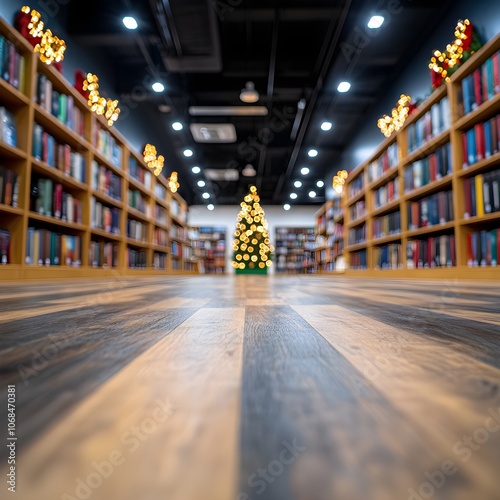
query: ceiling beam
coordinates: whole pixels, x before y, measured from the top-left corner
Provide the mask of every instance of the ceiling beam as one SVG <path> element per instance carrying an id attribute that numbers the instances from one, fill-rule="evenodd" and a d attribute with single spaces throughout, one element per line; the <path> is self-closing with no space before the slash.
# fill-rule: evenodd
<path id="1" fill-rule="evenodd" d="M 341 10 L 340 8 L 309 8 L 286 8 L 278 9 L 278 14 L 280 21 L 289 22 L 299 22 L 326 21 L 335 16 L 338 16 Z M 252 22 L 274 22 L 275 16 L 275 9 L 271 8 L 254 8 L 238 9 L 237 8 L 227 12 L 224 18 L 224 22 L 235 23 L 242 23 L 247 19 Z"/>

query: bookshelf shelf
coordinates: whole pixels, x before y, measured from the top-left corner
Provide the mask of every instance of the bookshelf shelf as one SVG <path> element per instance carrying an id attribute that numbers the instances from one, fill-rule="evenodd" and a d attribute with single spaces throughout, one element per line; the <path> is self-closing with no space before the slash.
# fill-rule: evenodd
<path id="1" fill-rule="evenodd" d="M 29 219 L 38 221 L 43 222 L 47 224 L 57 226 L 74 230 L 79 231 L 86 231 L 88 226 L 79 223 L 71 222 L 67 222 L 55 217 L 51 217 L 44 215 L 36 213 L 37 212 L 30 211 L 28 214 Z"/>
<path id="2" fill-rule="evenodd" d="M 493 114 L 500 112 L 500 93 L 497 94 L 491 99 L 485 102 L 484 102 L 471 112 L 466 115 L 462 117 L 455 123 L 454 128 L 456 130 L 465 130 L 475 125 L 476 123 L 481 122 L 488 118 Z"/>
<path id="3" fill-rule="evenodd" d="M 359 201 L 365 197 L 365 193 L 364 189 L 356 195 L 350 198 L 346 203 L 346 207 L 349 207 Z"/>
<path id="4" fill-rule="evenodd" d="M 12 42 L 16 51 L 23 59 L 18 73 L 9 74 L 8 82 L 0 78 L 0 106 L 5 107 L 7 117 L 16 129 L 17 147 L 0 141 L 0 164 L 13 174 L 19 185 L 18 207 L 0 204 L 1 229 L 8 234 L 9 263 L 0 266 L 0 279 L 32 279 L 80 277 L 173 274 L 193 272 L 197 268 L 191 259 L 190 246 L 186 239 L 180 239 L 177 248 L 179 255 L 172 266 L 169 232 L 174 225 L 177 231 L 187 231 L 186 217 L 187 205 L 178 193 L 170 193 L 165 179 L 153 175 L 142 160 L 142 155 L 134 151 L 123 136 L 103 119 L 92 113 L 82 95 L 54 67 L 43 64 L 29 43 L 1 17 L 0 35 Z M 67 208 L 69 217 L 73 209 L 83 223 L 75 223 L 38 213 L 37 202 L 43 202 L 45 213 L 55 213 L 56 203 L 62 203 L 56 195 L 66 201 L 57 207 L 63 214 Z M 128 206 L 128 189 L 139 191 L 147 207 L 146 214 Z M 148 188 L 132 176 L 131 158 L 149 175 Z M 113 226 L 118 227 L 122 234 L 109 233 L 92 225 L 103 227 L 110 213 Z M 143 224 L 144 241 L 127 238 L 127 220 L 135 221 L 130 227 L 131 234 L 140 235 L 142 230 L 135 223 Z M 155 203 L 164 208 L 167 223 L 156 221 Z M 55 264 L 50 266 L 29 265 L 30 259 Z M 47 98 L 49 90 L 60 95 L 58 103 Z M 169 246 L 153 245 L 153 238 L 167 237 L 156 241 L 169 242 Z M 121 201 L 104 193 L 105 188 L 111 193 L 120 193 Z M 37 185 L 40 198 L 35 200 L 36 192 L 32 187 Z M 176 216 L 170 217 L 174 200 Z M 79 266 L 54 265 L 73 262 Z M 154 227 L 166 232 L 155 235 Z M 49 159 L 58 169 L 41 160 Z M 136 197 L 133 204 L 142 202 Z M 40 132 L 42 141 L 40 154 Z"/>
<path id="5" fill-rule="evenodd" d="M 347 224 L 347 228 L 350 229 L 361 225 L 365 223 L 367 219 L 368 215 L 366 214 L 361 217 L 359 217 L 351 221 Z"/>
<path id="6" fill-rule="evenodd" d="M 374 245 L 383 245 L 387 243 L 391 243 L 402 239 L 402 237 L 401 233 L 397 233 L 399 234 L 395 234 L 382 237 L 373 239 L 371 242 Z"/>
<path id="7" fill-rule="evenodd" d="M 29 106 L 30 102 L 28 98 L 21 92 L 12 85 L 1 78 L 0 79 L 0 93 L 2 93 L 2 98 L 5 103 L 9 104 L 14 107 Z"/>
<path id="8" fill-rule="evenodd" d="M 399 208 L 400 204 L 401 204 L 401 200 L 399 198 L 386 204 L 378 208 L 376 208 L 371 212 L 371 216 L 372 218 L 380 216 Z"/>
<path id="9" fill-rule="evenodd" d="M 437 148 L 449 142 L 450 138 L 450 130 L 446 130 L 425 143 L 421 146 L 404 157 L 401 163 L 404 166 L 408 165 L 421 158 L 427 156 L 431 153 Z"/>
<path id="10" fill-rule="evenodd" d="M 27 154 L 23 151 L 17 147 L 11 146 L 0 140 L 0 158 L 4 157 L 12 159 L 25 160 L 27 159 Z"/>
<path id="11" fill-rule="evenodd" d="M 434 233 L 447 231 L 454 228 L 454 223 L 452 220 L 451 222 L 447 222 L 443 224 L 439 224 L 410 230 L 404 232 L 404 236 L 407 238 L 415 238 L 420 236 L 429 234 Z"/>
<path id="12" fill-rule="evenodd" d="M 354 252 L 360 250 L 366 249 L 368 246 L 368 242 L 361 242 L 363 243 L 359 243 L 351 245 L 346 246 L 345 250 L 348 252 Z"/>
<path id="13" fill-rule="evenodd" d="M 397 165 L 386 172 L 381 176 L 370 183 L 368 185 L 366 189 L 369 191 L 375 190 L 384 185 L 389 181 L 397 177 L 399 170 L 399 166 Z"/>
<path id="14" fill-rule="evenodd" d="M 496 213 L 491 213 L 480 216 L 475 216 L 467 218 L 461 219 L 458 222 L 460 225 L 465 226 L 477 224 L 481 224 L 491 222 L 500 221 L 500 212 L 494 212 Z"/>
<path id="15" fill-rule="evenodd" d="M 123 240 L 122 236 L 114 233 L 109 232 L 96 228 L 92 228 L 91 231 L 92 235 L 94 235 L 115 241 L 120 242 Z"/>
<path id="16" fill-rule="evenodd" d="M 452 181 L 452 174 L 450 174 L 437 181 L 433 182 L 414 190 L 407 192 L 403 195 L 403 199 L 406 201 L 416 200 L 425 196 L 445 189 L 451 187 Z"/>
<path id="17" fill-rule="evenodd" d="M 466 177 L 473 176 L 496 165 L 500 162 L 500 152 L 499 152 L 472 165 L 467 167 L 463 168 L 457 172 L 457 177 Z"/>
<path id="18" fill-rule="evenodd" d="M 32 157 L 32 168 L 33 172 L 34 172 L 47 177 L 54 181 L 59 182 L 68 188 L 72 188 L 81 191 L 88 191 L 88 186 L 69 175 L 66 174 L 54 167 L 52 167 L 45 163 Z"/>
<path id="19" fill-rule="evenodd" d="M 120 209 L 124 208 L 123 202 L 114 198 L 109 196 L 102 192 L 97 190 L 92 190 L 92 194 L 96 199 L 109 205 L 111 205 Z"/>
<path id="20" fill-rule="evenodd" d="M 90 143 L 75 132 L 53 115 L 36 103 L 31 104 L 35 111 L 35 121 L 40 125 L 50 134 L 60 141 L 69 144 L 74 149 L 82 153 L 82 149 L 88 151 L 91 149 Z"/>
<path id="21" fill-rule="evenodd" d="M 0 203 L 0 213 L 2 212 L 11 214 L 16 215 L 23 215 L 24 211 L 20 208 L 16 207 L 14 207 Z"/>

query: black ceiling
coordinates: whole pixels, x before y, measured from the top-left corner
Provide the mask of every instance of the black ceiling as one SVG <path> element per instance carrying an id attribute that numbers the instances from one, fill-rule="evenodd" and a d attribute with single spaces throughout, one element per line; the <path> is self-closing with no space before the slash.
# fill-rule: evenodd
<path id="1" fill-rule="evenodd" d="M 296 204 L 319 203 L 324 202 L 324 189 L 316 188 L 316 181 L 324 178 L 358 128 L 365 113 L 383 97 L 384 90 L 404 65 L 415 45 L 425 33 L 434 28 L 450 1 L 420 0 L 351 0 L 149 0 L 138 1 L 120 0 L 69 2 L 66 30 L 77 44 L 105 56 L 116 76 L 115 89 L 122 103 L 133 103 L 156 131 L 162 131 L 165 143 L 156 145 L 159 150 L 173 151 L 172 166 L 180 172 L 181 192 L 190 203 L 201 203 L 201 191 L 208 190 L 217 204 L 235 204 L 241 201 L 250 183 L 256 184 L 264 204 L 281 204 L 287 202 L 295 180 L 303 181 Z M 260 94 L 258 105 L 267 107 L 268 116 L 189 116 L 189 106 L 240 106 L 239 93 L 250 79 Z M 230 144 L 200 144 L 195 142 L 188 125 L 195 122 L 235 124 L 237 141 Z M 256 178 L 240 177 L 238 181 L 207 181 L 207 187 L 202 190 L 195 185 L 206 169 L 236 168 L 240 171 L 250 162 L 258 172 Z M 366 24 L 371 15 L 384 10 L 386 22 L 374 37 L 363 34 L 369 31 Z M 125 15 L 133 15 L 139 21 L 139 29 L 133 32 L 124 29 L 121 19 Z M 152 93 L 150 85 L 156 77 L 165 84 L 166 90 L 161 94 Z M 353 84 L 349 93 L 341 94 L 335 89 L 341 80 L 348 80 Z M 335 124 L 330 132 L 320 131 L 320 125 L 326 118 Z M 169 125 L 176 120 L 182 122 L 185 129 L 176 133 Z M 185 159 L 182 152 L 187 146 L 196 153 L 192 158 Z M 311 160 L 306 153 L 311 148 L 318 149 L 319 155 Z M 203 170 L 201 175 L 191 174 L 192 165 L 199 165 Z M 300 169 L 307 165 L 312 172 L 302 177 Z M 309 198 L 308 192 L 313 189 L 319 194 L 315 200 Z M 158 110 L 161 104 L 170 106 L 168 114 Z M 306 104 L 304 110 L 299 109 L 300 100 Z"/>

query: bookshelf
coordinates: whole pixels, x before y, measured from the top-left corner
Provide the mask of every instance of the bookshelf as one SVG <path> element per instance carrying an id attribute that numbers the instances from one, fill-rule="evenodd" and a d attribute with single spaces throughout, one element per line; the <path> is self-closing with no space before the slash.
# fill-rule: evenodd
<path id="1" fill-rule="evenodd" d="M 316 214 L 314 261 L 315 265 L 315 271 L 320 273 L 329 272 L 342 272 L 344 269 L 344 214 L 342 204 L 342 198 L 337 198 L 334 200 L 329 200 L 320 208 Z"/>
<path id="2" fill-rule="evenodd" d="M 192 249 L 187 237 L 187 204 L 178 193 L 169 192 L 166 178 L 153 176 L 140 155 L 133 150 L 121 134 L 108 126 L 104 119 L 91 113 L 85 100 L 67 80 L 52 67 L 41 63 L 31 46 L 13 27 L 0 17 L 0 43 L 6 44 L 13 62 L 0 76 L 0 184 L 0 250 L 3 263 L 0 267 L 0 279 L 114 276 L 141 274 L 171 274 L 196 272 L 196 266 L 192 258 Z"/>
<path id="3" fill-rule="evenodd" d="M 212 226 L 203 226 L 201 227 L 194 227 L 190 228 L 190 239 L 194 252 L 194 257 L 197 259 L 200 273 L 202 269 L 204 274 L 224 274 L 226 271 L 226 252 L 227 248 L 226 243 L 226 227 Z"/>
<path id="4" fill-rule="evenodd" d="M 434 91 L 407 120 L 401 130 L 383 141 L 374 154 L 350 173 L 345 194 L 345 255 L 350 276 L 364 276 L 499 279 L 500 221 L 500 98 L 499 64 L 500 34 L 487 43 L 458 70 L 445 85 Z"/>
<path id="5" fill-rule="evenodd" d="M 311 273 L 316 273 L 315 250 L 315 228 L 311 227 L 277 227 L 275 231 L 276 245 L 276 273 L 283 273 L 294 274 Z"/>

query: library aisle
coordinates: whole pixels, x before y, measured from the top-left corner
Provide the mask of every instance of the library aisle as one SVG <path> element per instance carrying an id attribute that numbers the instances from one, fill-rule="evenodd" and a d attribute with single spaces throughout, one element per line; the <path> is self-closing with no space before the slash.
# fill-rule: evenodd
<path id="1" fill-rule="evenodd" d="M 497 500 L 500 489 L 500 297 L 497 284 L 485 282 L 350 279 L 319 276 L 227 276 L 121 277 L 105 283 L 99 280 L 10 282 L 2 284 L 0 307 L 2 386 L 16 385 L 18 476 L 16 499 L 181 500 L 389 500 L 433 498 L 441 500 Z M 3 445 L 1 467 L 3 478 L 9 450 Z M 1 407 L 7 408 L 7 391 L 1 390 Z"/>

